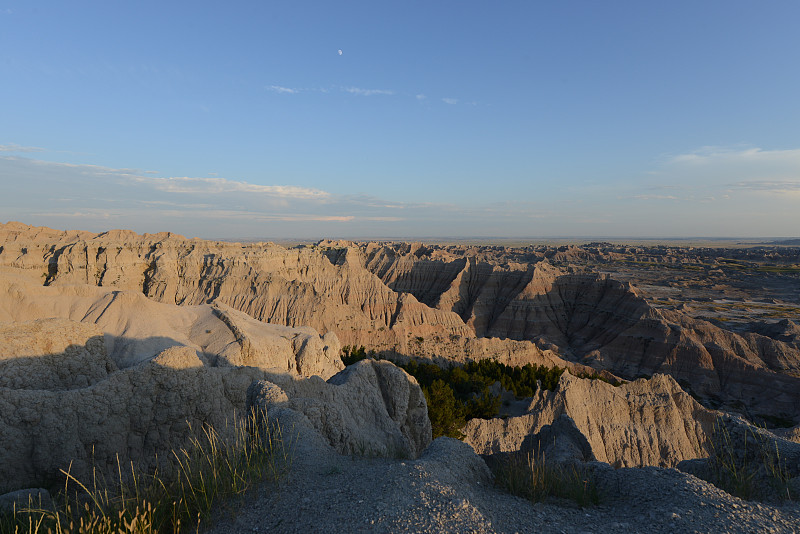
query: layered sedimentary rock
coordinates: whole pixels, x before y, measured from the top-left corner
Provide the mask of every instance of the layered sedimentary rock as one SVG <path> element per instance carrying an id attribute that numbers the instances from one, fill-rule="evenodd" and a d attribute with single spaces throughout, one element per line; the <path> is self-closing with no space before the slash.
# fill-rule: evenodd
<path id="1" fill-rule="evenodd" d="M 563 415 L 569 416 L 587 440 L 596 459 L 618 467 L 630 467 L 648 465 L 671 467 L 684 460 L 706 456 L 708 443 L 713 429 L 715 413 L 703 407 L 689 395 L 669 376 L 657 375 L 648 380 L 642 379 L 617 387 L 601 381 L 577 378 L 564 372 L 555 391 L 539 390 L 529 406 L 528 413 L 522 416 L 487 420 L 475 419 L 468 421 L 464 430 L 467 440 L 479 454 L 518 451 L 525 440 L 541 431 L 544 426 L 553 424 Z"/>
<path id="2" fill-rule="evenodd" d="M 88 331 L 104 345 L 115 366 L 125 368 L 150 359 L 164 349 L 175 346 L 190 346 L 206 364 L 214 366 L 226 365 L 249 366 L 293 372 L 306 376 L 319 375 L 326 379 L 344 368 L 339 356 L 340 346 L 335 334 L 329 333 L 321 337 L 311 327 L 295 328 L 266 324 L 222 304 L 186 306 L 154 302 L 138 292 L 112 290 L 84 285 L 54 286 L 36 286 L 22 277 L 0 276 L 0 322 L 15 323 L 4 326 L 6 344 L 13 337 L 16 347 L 0 348 L 6 354 L 2 358 L 12 355 L 25 356 L 41 362 L 46 354 L 51 361 L 54 353 L 63 353 L 58 357 L 75 360 L 68 346 L 73 343 L 70 331 L 81 335 Z M 51 324 L 43 334 L 44 325 L 39 323 L 23 328 L 18 324 L 40 317 L 69 319 L 87 326 L 68 324 L 59 331 L 59 323 Z M 90 380 L 80 385 L 89 385 L 95 373 L 77 373 Z M 29 328 L 30 334 L 23 339 L 17 337 Z"/>
<path id="3" fill-rule="evenodd" d="M 265 372 L 251 367 L 205 368 L 192 349 L 174 347 L 168 351 L 183 350 L 182 363 L 177 369 L 153 360 L 116 372 L 88 387 L 64 391 L 0 388 L 0 493 L 24 487 L 50 487 L 60 479 L 60 469 L 68 469 L 82 480 L 87 480 L 94 466 L 103 474 L 115 471 L 117 454 L 124 467 L 132 460 L 145 469 L 154 467 L 155 458 L 184 445 L 191 434 L 190 426 L 199 429 L 206 423 L 222 428 L 235 412 L 244 413 L 247 388 L 252 381 L 263 378 Z M 186 365 L 186 358 L 194 357 L 195 365 Z M 174 354 L 161 360 L 176 360 Z"/>
<path id="4" fill-rule="evenodd" d="M 334 331 L 344 344 L 386 348 L 407 345 L 412 330 L 416 337 L 434 333 L 445 337 L 473 335 L 456 314 L 429 308 L 411 295 L 394 292 L 363 267 L 357 250 L 347 251 L 333 262 L 325 255 L 309 248 L 287 249 L 267 243 L 245 245 L 184 239 L 171 234 L 139 235 L 123 231 L 87 236 L 83 234 L 55 234 L 34 228 L 28 230 L 29 234 L 50 236 L 50 241 L 23 245 L 25 230 L 16 225 L 0 227 L 0 265 L 27 272 L 29 277 L 51 286 L 87 284 L 118 289 L 132 289 L 158 301 L 184 305 L 194 305 L 212 302 L 222 303 L 262 321 L 289 326 L 309 326 L 322 333 Z"/>
<path id="5" fill-rule="evenodd" d="M 583 361 L 590 366 L 608 369 L 621 376 L 629 377 L 658 372 L 669 373 L 696 394 L 712 402 L 731 406 L 742 403 L 747 406 L 751 415 L 769 414 L 790 418 L 798 417 L 798 407 L 800 380 L 787 372 L 796 373 L 799 352 L 785 343 L 755 334 L 738 335 L 718 328 L 704 321 L 698 321 L 678 312 L 650 309 L 640 321 L 603 347 L 585 353 Z"/>
<path id="6" fill-rule="evenodd" d="M 364 256 L 357 248 L 325 246 L 288 249 L 267 243 L 237 244 L 189 240 L 170 234 L 139 235 L 124 231 L 115 231 L 102 234 L 70 233 L 10 223 L 0 226 L 0 268 L 31 281 L 54 287 L 89 284 L 107 288 L 137 291 L 155 300 L 187 306 L 212 302 L 236 309 L 264 322 L 289 326 L 310 326 L 321 333 L 334 332 L 344 345 L 362 346 L 403 356 L 462 358 L 465 353 L 481 357 L 497 356 L 507 362 L 570 365 L 555 354 L 544 351 L 528 341 L 509 343 L 503 340 L 476 339 L 474 332 L 457 314 L 428 307 L 411 294 L 395 292 L 363 267 Z"/>
<path id="7" fill-rule="evenodd" d="M 161 302 L 191 306 L 209 303 L 238 310 L 261 321 L 293 327 L 308 325 L 321 333 L 334 332 L 344 345 L 359 345 L 397 355 L 459 360 L 495 357 L 512 364 L 533 363 L 566 366 L 586 365 L 627 379 L 667 372 L 711 405 L 744 406 L 751 413 L 795 419 L 800 415 L 800 378 L 800 351 L 794 341 L 752 333 L 736 334 L 682 313 L 654 308 L 632 286 L 599 274 L 552 265 L 583 257 L 582 249 L 564 247 L 540 253 L 530 248 L 511 252 L 495 247 L 449 249 L 411 244 L 384 245 L 323 242 L 316 246 L 287 249 L 271 244 L 239 244 L 189 240 L 171 234 L 139 235 L 123 231 L 94 235 L 77 232 L 63 233 L 11 224 L 0 227 L 0 264 L 48 286 L 88 284 L 136 291 Z"/>
<path id="8" fill-rule="evenodd" d="M 763 335 L 782 342 L 787 343 L 796 348 L 800 348 L 800 325 L 788 319 L 784 319 L 775 323 L 750 323 L 749 330 L 755 333 Z"/>

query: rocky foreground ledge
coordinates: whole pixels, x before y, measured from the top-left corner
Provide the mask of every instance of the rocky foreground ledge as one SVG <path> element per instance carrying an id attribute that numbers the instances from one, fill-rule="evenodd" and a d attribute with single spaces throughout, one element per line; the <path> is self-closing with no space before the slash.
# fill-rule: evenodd
<path id="1" fill-rule="evenodd" d="M 699 478 L 679 469 L 648 466 L 615 469 L 606 462 L 589 461 L 580 463 L 597 486 L 600 503 L 582 508 L 570 501 L 551 499 L 535 504 L 500 490 L 484 459 L 468 444 L 448 438 L 437 438 L 415 459 L 394 459 L 359 453 L 343 456 L 289 403 L 276 385 L 262 383 L 251 385 L 250 398 L 270 412 L 272 421 L 296 432 L 297 438 L 292 444 L 292 466 L 288 478 L 276 484 L 267 484 L 239 502 L 221 506 L 208 532 L 223 534 L 253 532 L 606 532 L 670 533 L 675 532 L 796 532 L 800 527 L 800 503 L 790 501 L 768 504 L 740 499 Z M 689 403 L 695 411 L 699 406 L 668 377 L 662 376 L 640 381 L 629 392 L 621 391 L 617 396 L 640 396 L 629 405 L 645 420 L 616 422 L 632 431 L 647 427 L 647 418 L 660 413 L 663 421 L 674 417 L 679 408 L 664 409 L 670 402 Z M 559 390 L 546 395 L 550 404 L 571 400 L 573 414 L 581 412 L 576 406 L 592 404 L 577 396 L 599 383 L 564 375 Z M 782 458 L 792 465 L 795 475 L 800 464 L 800 445 L 779 439 Z M 552 441 L 548 454 L 573 437 L 557 430 L 547 435 Z M 551 428 L 561 427 L 562 419 L 570 422 L 591 455 L 592 446 L 564 412 Z M 728 425 L 742 433 L 751 432 L 744 420 L 727 418 Z M 624 430 L 613 431 L 613 422 L 607 437 L 615 443 L 625 442 Z M 651 445 L 650 456 L 666 445 L 663 436 Z M 359 362 L 350 373 L 363 374 L 359 366 L 377 365 L 373 362 Z M 600 395 L 596 400 L 610 415 L 609 402 Z M 620 458 L 632 458 L 623 445 L 615 454 Z M 692 460 L 694 469 L 701 470 L 704 460 Z M 673 460 L 682 457 L 674 451 L 664 453 Z M 539 417 L 552 415 L 552 409 L 543 409 Z M 690 426 L 690 416 L 678 422 Z M 533 435 L 540 436 L 547 432 L 546 427 Z M 643 443 L 637 454 L 648 447 Z M 711 415 L 704 410 L 703 420 Z"/>
<path id="2" fill-rule="evenodd" d="M 743 501 L 700 479 L 677 470 L 652 467 L 614 469 L 606 464 L 592 464 L 603 499 L 599 505 L 581 508 L 567 501 L 534 504 L 501 491 L 494 486 L 484 462 L 464 443 L 448 438 L 437 438 L 416 461 L 341 455 L 304 429 L 299 433 L 290 475 L 276 485 L 266 485 L 244 499 L 219 507 L 216 522 L 207 532 L 218 534 L 265 532 L 305 533 L 310 532 L 411 532 L 594 533 L 627 532 L 655 534 L 689 532 L 717 533 L 732 532 L 796 532 L 800 526 L 800 508 L 795 502 L 779 506 Z"/>

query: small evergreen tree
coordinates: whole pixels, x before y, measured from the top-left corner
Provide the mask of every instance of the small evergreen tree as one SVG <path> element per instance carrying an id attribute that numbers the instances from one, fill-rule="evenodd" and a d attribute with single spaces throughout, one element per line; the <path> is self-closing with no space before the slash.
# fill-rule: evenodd
<path id="1" fill-rule="evenodd" d="M 429 387 L 422 387 L 428 406 L 428 415 L 432 426 L 433 438 L 444 436 L 463 440 L 464 435 L 460 430 L 466 423 L 464 405 L 457 400 L 451 387 L 442 380 L 438 379 L 433 381 Z"/>
<path id="2" fill-rule="evenodd" d="M 488 387 L 484 385 L 480 394 L 470 399 L 467 405 L 467 410 L 466 419 L 479 418 L 486 419 L 490 419 L 496 416 L 499 412 L 501 401 L 500 396 L 491 394 Z"/>

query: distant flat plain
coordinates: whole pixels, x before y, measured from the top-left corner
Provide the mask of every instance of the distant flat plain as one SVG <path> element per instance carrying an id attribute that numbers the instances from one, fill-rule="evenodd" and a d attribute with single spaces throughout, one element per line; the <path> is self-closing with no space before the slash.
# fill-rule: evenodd
<path id="1" fill-rule="evenodd" d="M 776 237 L 750 237 L 746 238 L 730 237 L 563 237 L 470 237 L 422 237 L 409 236 L 405 237 L 350 237 L 346 238 L 330 237 L 325 239 L 359 242 L 417 242 L 442 245 L 523 247 L 531 245 L 554 246 L 579 245 L 602 242 L 617 245 L 646 246 L 729 248 L 746 248 L 762 246 L 800 246 L 800 238 Z M 280 237 L 247 238 L 225 237 L 216 241 L 249 243 L 258 242 L 270 242 L 289 247 L 317 243 L 319 239 Z"/>

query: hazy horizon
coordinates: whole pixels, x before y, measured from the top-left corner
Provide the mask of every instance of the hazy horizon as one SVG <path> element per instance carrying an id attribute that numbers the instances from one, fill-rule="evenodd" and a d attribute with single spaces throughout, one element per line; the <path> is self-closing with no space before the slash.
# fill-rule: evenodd
<path id="1" fill-rule="evenodd" d="M 214 241 L 251 243 L 266 242 L 273 242 L 277 244 L 311 244 L 326 240 L 330 241 L 416 243 L 447 245 L 489 245 L 512 246 L 543 245 L 578 245 L 599 242 L 605 242 L 617 245 L 650 245 L 738 247 L 769 246 L 775 245 L 796 247 L 795 241 L 800 241 L 800 236 L 760 236 L 752 237 L 730 236 L 579 236 L 520 236 L 516 237 L 498 236 L 475 236 L 419 235 L 390 235 L 384 236 L 356 235 L 348 236 L 328 235 L 306 236 L 232 236 L 185 235 L 166 227 L 156 232 L 141 232 L 149 234 L 169 232 L 191 239 L 200 239 Z M 63 231 L 85 231 L 85 228 L 69 227 L 58 227 L 53 229 Z M 130 229 L 114 227 L 100 230 L 97 234 Z M 14 223 L 29 224 L 24 221 L 4 221 L 0 220 L 0 224 Z"/>
<path id="2" fill-rule="evenodd" d="M 403 4 L 306 2 L 276 5 L 255 2 L 171 4 L 143 2 L 133 4 L 38 2 L 34 5 L 18 0 L 0 7 L 0 96 L 5 104 L 0 125 L 0 220 L 99 232 L 114 228 L 207 237 L 314 239 L 324 236 L 377 239 L 401 235 L 421 238 L 540 239 L 684 238 L 781 239 L 796 237 L 800 226 L 800 70 L 790 67 L 800 63 L 800 3 L 785 1 L 762 3 L 735 1 L 600 4 L 584 1 L 551 3 L 409 2 Z"/>

